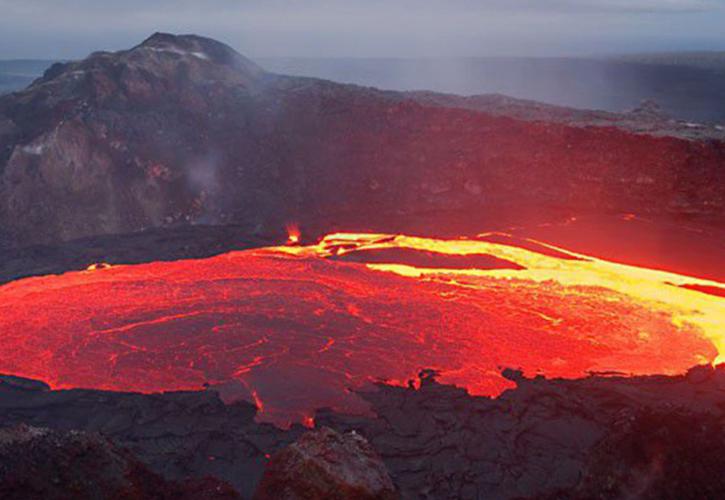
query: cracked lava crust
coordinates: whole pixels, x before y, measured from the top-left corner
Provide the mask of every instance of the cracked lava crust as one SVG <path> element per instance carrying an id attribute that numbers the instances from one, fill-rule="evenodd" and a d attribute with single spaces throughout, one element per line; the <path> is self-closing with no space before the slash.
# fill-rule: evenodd
<path id="1" fill-rule="evenodd" d="M 315 245 L 298 246 L 296 238 L 285 246 L 233 252 L 205 259 L 112 266 L 97 265 L 83 271 L 20 280 L 0 287 L 0 372 L 45 380 L 55 388 L 76 387 L 145 392 L 198 389 L 205 384 L 215 385 L 227 401 L 242 398 L 258 404 L 260 419 L 284 426 L 294 422 L 309 422 L 315 409 L 327 406 L 345 412 L 367 412 L 366 403 L 351 391 L 377 379 L 404 385 L 423 368 L 439 369 L 442 381 L 467 388 L 472 394 L 495 396 L 513 385 L 499 374 L 502 367 L 521 368 L 526 375 L 573 378 L 597 371 L 631 374 L 680 374 L 694 364 L 716 362 L 725 348 L 725 300 L 723 283 L 607 261 L 531 240 L 484 234 L 472 239 L 444 240 L 400 235 L 331 234 Z"/>

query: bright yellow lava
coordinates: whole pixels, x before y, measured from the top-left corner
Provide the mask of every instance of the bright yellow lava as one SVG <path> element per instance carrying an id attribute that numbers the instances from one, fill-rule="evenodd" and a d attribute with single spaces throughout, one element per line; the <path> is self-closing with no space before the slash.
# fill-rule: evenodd
<path id="1" fill-rule="evenodd" d="M 672 322 L 679 327 L 685 324 L 694 326 L 715 345 L 719 354 L 714 363 L 725 362 L 725 298 L 682 287 L 699 286 L 725 290 L 725 283 L 691 277 L 675 273 L 616 263 L 571 251 L 535 240 L 528 241 L 566 255 L 573 259 L 559 258 L 512 245 L 469 239 L 445 240 L 402 235 L 338 233 L 326 236 L 318 245 L 299 247 L 276 247 L 270 250 L 306 257 L 326 257 L 364 250 L 403 249 L 417 250 L 449 255 L 488 255 L 515 263 L 526 268 L 522 270 L 504 269 L 468 269 L 424 268 L 398 263 L 366 264 L 368 268 L 412 278 L 434 279 L 438 277 L 490 277 L 502 279 L 519 279 L 540 282 L 552 281 L 567 286 L 591 286 L 608 288 L 644 302 L 651 302 L 672 313 Z M 468 283 L 460 286 L 473 286 Z"/>

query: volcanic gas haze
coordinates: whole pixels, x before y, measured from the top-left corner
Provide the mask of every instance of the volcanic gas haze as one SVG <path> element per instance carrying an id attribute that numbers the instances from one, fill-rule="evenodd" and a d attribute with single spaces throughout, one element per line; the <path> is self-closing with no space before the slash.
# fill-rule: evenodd
<path id="1" fill-rule="evenodd" d="M 198 388 L 207 383 L 220 387 L 226 399 L 246 398 L 262 408 L 260 418 L 282 424 L 309 419 L 316 408 L 328 406 L 347 411 L 365 411 L 365 406 L 351 390 L 380 378 L 403 385 L 423 368 L 440 369 L 443 381 L 466 387 L 471 393 L 495 396 L 512 384 L 500 375 L 502 367 L 521 367 L 526 374 L 576 378 L 592 372 L 621 372 L 630 374 L 679 373 L 696 364 L 717 361 L 725 348 L 725 297 L 704 293 L 684 286 L 725 291 L 724 283 L 610 262 L 537 242 L 486 234 L 474 239 L 447 240 L 389 234 L 343 234 L 329 235 L 313 246 L 283 246 L 233 252 L 206 259 L 110 267 L 21 280 L 0 287 L 0 371 L 41 379 L 58 388 L 83 387 L 145 392 Z"/>

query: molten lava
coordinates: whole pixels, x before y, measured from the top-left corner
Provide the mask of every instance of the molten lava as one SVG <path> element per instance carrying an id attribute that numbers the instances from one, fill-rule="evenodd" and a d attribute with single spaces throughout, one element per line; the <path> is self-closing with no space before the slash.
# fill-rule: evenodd
<path id="1" fill-rule="evenodd" d="M 292 246 L 299 245 L 300 243 L 301 233 L 299 227 L 295 224 L 290 224 L 286 227 L 288 235 L 287 245 Z"/>
<path id="2" fill-rule="evenodd" d="M 91 271 L 96 271 L 106 269 L 108 269 L 112 267 L 110 264 L 101 262 L 103 263 L 96 263 L 89 265 L 86 269 L 86 271 L 93 272 Z"/>
<path id="3" fill-rule="evenodd" d="M 493 233 L 474 239 L 445 240 L 387 234 L 334 234 L 311 246 L 284 246 L 228 253 L 214 258 L 110 267 L 101 272 L 71 272 L 64 275 L 25 279 L 0 287 L 0 372 L 41 379 L 58 388 L 86 387 L 140 392 L 197 389 L 207 382 L 220 387 L 225 398 L 245 398 L 260 407 L 261 418 L 283 424 L 293 421 L 309 422 L 315 408 L 327 406 L 346 411 L 365 411 L 364 403 L 349 390 L 379 378 L 403 385 L 422 368 L 440 369 L 443 381 L 466 387 L 471 393 L 495 396 L 512 384 L 500 376 L 501 367 L 519 367 L 527 374 L 577 378 L 594 371 L 634 374 L 679 373 L 697 363 L 715 362 L 725 349 L 725 286 L 720 282 L 610 262 L 531 240 L 517 240 Z"/>

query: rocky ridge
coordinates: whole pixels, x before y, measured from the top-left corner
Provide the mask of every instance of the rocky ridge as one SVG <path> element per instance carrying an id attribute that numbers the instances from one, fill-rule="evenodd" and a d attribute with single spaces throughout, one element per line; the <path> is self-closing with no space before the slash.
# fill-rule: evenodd
<path id="1" fill-rule="evenodd" d="M 126 52 L 93 54 L 86 60 L 54 66 L 26 90 L 0 98 L 0 246 L 20 246 L 163 227 L 208 224 L 244 226 L 247 236 L 278 230 L 291 221 L 320 228 L 365 230 L 367 225 L 394 225 L 404 230 L 407 220 L 421 214 L 452 212 L 446 223 L 464 214 L 485 213 L 494 218 L 519 211 L 612 211 L 681 216 L 721 221 L 725 203 L 725 148 L 720 140 L 688 140 L 635 133 L 613 126 L 571 126 L 567 120 L 503 115 L 496 105 L 378 90 L 306 78 L 288 77 L 267 73 L 223 44 L 201 37 L 158 34 Z"/>

